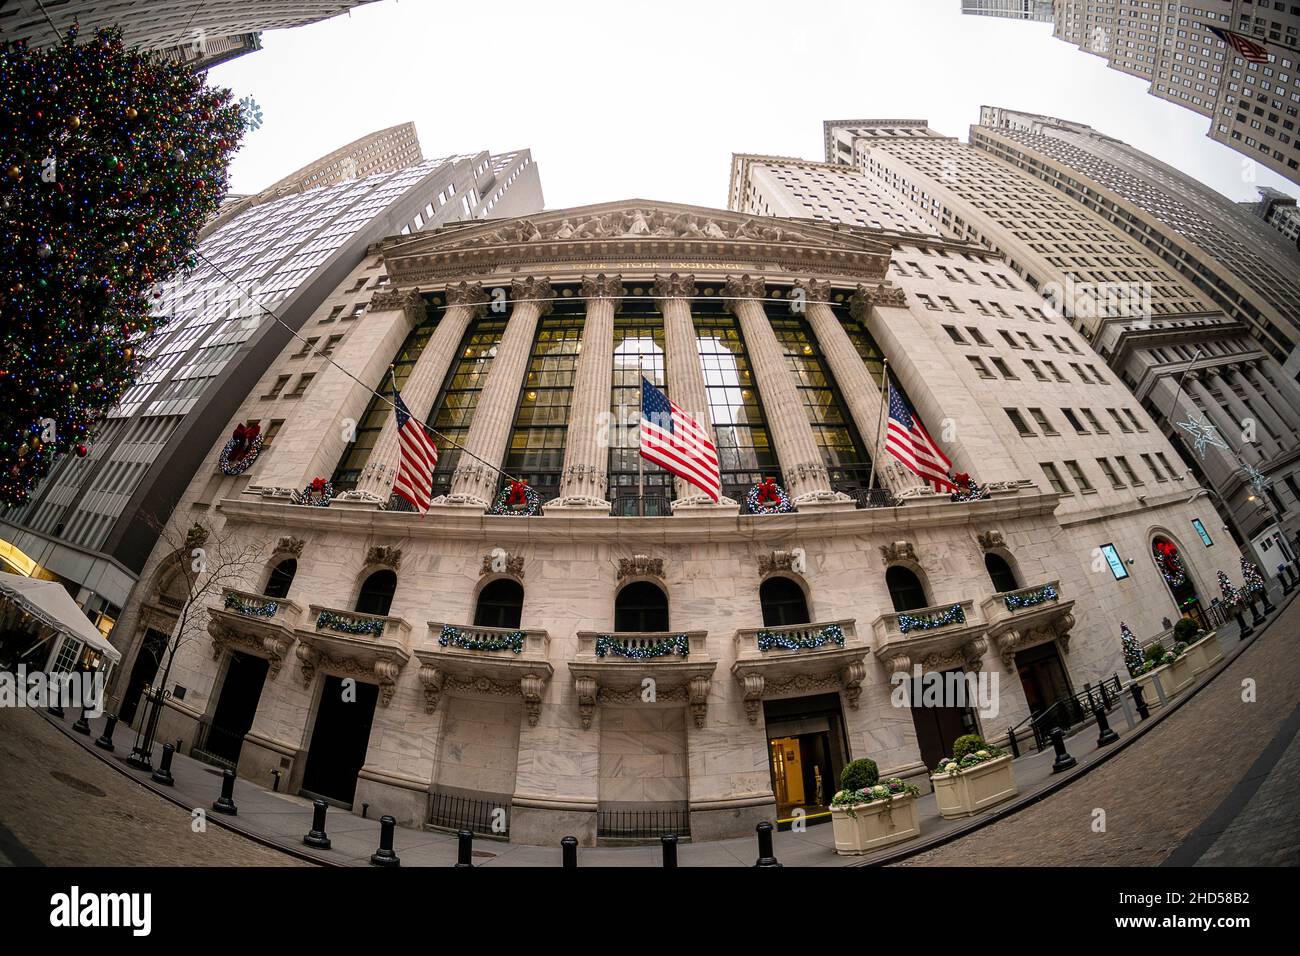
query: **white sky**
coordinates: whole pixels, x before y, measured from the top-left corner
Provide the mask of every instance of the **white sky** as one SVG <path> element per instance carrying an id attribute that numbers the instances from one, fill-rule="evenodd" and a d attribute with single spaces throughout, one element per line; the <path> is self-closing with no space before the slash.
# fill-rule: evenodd
<path id="1" fill-rule="evenodd" d="M 259 102 L 266 125 L 248 134 L 232 168 L 232 191 L 252 192 L 367 132 L 413 119 L 425 156 L 529 147 L 538 165 L 550 209 L 637 197 L 725 208 L 731 153 L 754 152 L 822 160 L 822 120 L 845 118 L 927 118 L 934 129 L 965 140 L 984 103 L 1086 122 L 1198 177 L 1236 200 L 1256 198 L 1240 154 L 1207 138 L 1209 119 L 1148 95 L 1144 82 L 1106 67 L 1104 60 L 1051 37 L 1051 25 L 960 15 L 958 0 L 660 0 L 632 5 L 611 0 L 496 0 L 490 5 L 424 0 L 383 0 L 315 25 L 265 33 L 263 50 L 212 69 L 209 80 Z M 1296 193 L 1296 186 L 1258 166 L 1256 182 Z"/>

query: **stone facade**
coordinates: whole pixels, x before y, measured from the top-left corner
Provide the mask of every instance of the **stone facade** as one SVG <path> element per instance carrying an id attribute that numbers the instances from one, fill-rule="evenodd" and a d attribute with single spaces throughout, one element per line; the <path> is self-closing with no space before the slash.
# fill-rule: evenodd
<path id="1" fill-rule="evenodd" d="M 1029 717 L 1030 705 L 1016 670 L 1017 653 L 1051 644 L 1076 689 L 1123 671 L 1118 621 L 1152 634 L 1176 607 L 1148 555 L 1156 534 L 1176 541 L 1202 594 L 1212 594 L 1215 570 L 1235 568 L 1236 553 L 1225 540 L 1211 553 L 1195 544 L 1188 486 L 1143 498 L 1110 488 L 1064 496 L 1046 485 L 1038 460 L 1004 414 L 1002 394 L 947 348 L 939 320 L 919 299 L 927 285 L 890 269 L 901 242 L 879 230 L 758 219 L 734 212 L 634 201 L 560 211 L 387 242 L 379 250 L 391 284 L 459 324 L 506 289 L 507 319 L 477 408 L 492 416 L 465 440 L 485 462 L 461 458 L 448 493 L 424 515 L 386 508 L 383 483 L 337 495 L 327 509 L 294 503 L 291 491 L 333 469 L 347 421 L 359 420 L 400 344 L 422 321 L 401 295 L 376 300 L 333 358 L 365 384 L 323 370 L 278 435 L 273 452 L 240 480 L 210 488 L 218 447 L 181 505 L 221 537 L 261 544 L 266 559 L 240 588 L 263 613 L 214 604 L 206 611 L 213 636 L 183 645 L 171 674 L 186 696 L 170 703 L 160 737 L 192 741 L 220 707 L 232 652 L 273 659 L 239 756 L 239 774 L 266 784 L 277 770 L 290 793 L 311 786 L 314 734 L 330 712 L 334 676 L 379 688 L 352 803 L 417 826 L 438 818 L 434 808 L 456 797 L 507 809 L 512 841 L 549 844 L 570 833 L 594 843 L 608 812 L 650 810 L 683 815 L 695 840 L 741 835 L 779 811 L 771 761 L 773 720 L 798 729 L 804 700 L 831 714 L 834 765 L 870 756 L 884 773 L 926 782 L 927 769 L 914 712 L 893 702 L 892 674 L 959 670 L 988 676 L 993 705 L 971 719 L 991 739 Z M 610 365 L 587 348 L 608 348 L 610 314 L 638 296 L 680 333 L 664 337 L 670 395 L 698 404 L 704 380 L 691 321 L 696 304 L 720 294 L 741 327 L 782 471 L 799 510 L 788 514 L 743 514 L 741 503 L 697 504 L 680 488 L 672 515 L 616 518 L 602 505 L 607 450 L 572 417 L 560 494 L 532 518 L 484 513 L 503 461 L 537 323 L 575 293 L 597 324 L 585 330 L 571 411 L 608 407 Z M 773 335 L 780 310 L 806 318 L 857 429 L 874 447 L 881 413 L 879 385 L 853 347 L 853 330 L 877 342 L 917 412 L 960 470 L 974 474 L 990 494 L 968 502 L 935 493 L 873 448 L 890 506 L 857 507 L 816 456 L 809 420 L 772 404 L 795 402 Z M 618 595 L 632 585 L 655 585 L 668 595 L 666 631 L 617 631 Z M 775 577 L 789 579 L 806 598 L 808 622 L 765 628 L 762 588 Z M 117 630 L 128 673 L 164 554 L 157 553 Z M 476 614 L 502 583 L 524 590 L 519 630 L 476 623 Z M 909 605 L 920 623 L 897 613 L 886 570 L 908 568 L 924 590 L 925 608 Z M 990 552 L 1007 562 L 1019 585 L 1043 599 L 1013 610 L 985 567 Z M 363 591 L 376 570 L 397 574 L 390 607 L 367 613 Z M 261 605 L 274 567 L 291 553 L 298 565 L 286 596 Z M 1009 303 L 1038 301 L 1032 292 L 995 262 L 997 293 Z M 1053 454 L 1083 458 L 1104 446 L 1102 439 L 1060 438 Z M 1123 404 L 1130 396 L 1108 377 L 1089 388 L 1098 404 Z M 987 255 L 972 245 L 925 239 L 936 255 Z M 1129 567 L 1120 581 L 1098 555 L 1110 543 Z M 1173 452 L 1139 408 L 1150 448 Z M 447 362 L 420 359 L 412 368 L 446 376 Z M 461 349 L 435 329 L 428 342 Z M 391 443 L 379 442 L 372 455 L 396 455 Z"/>

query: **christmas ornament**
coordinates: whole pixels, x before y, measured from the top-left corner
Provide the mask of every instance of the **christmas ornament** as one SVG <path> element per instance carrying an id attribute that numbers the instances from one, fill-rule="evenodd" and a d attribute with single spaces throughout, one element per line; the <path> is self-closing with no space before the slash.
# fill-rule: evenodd
<path id="1" fill-rule="evenodd" d="M 768 477 L 754 485 L 746 495 L 746 509 L 753 514 L 764 514 L 787 513 L 795 510 L 785 490 L 777 484 L 774 478 Z"/>
<path id="2" fill-rule="evenodd" d="M 219 458 L 219 470 L 226 475 L 231 476 L 243 474 L 256 460 L 264 443 L 259 424 L 241 424 L 235 428 L 232 438 L 225 444 Z"/>
<path id="3" fill-rule="evenodd" d="M 1155 541 L 1153 545 L 1153 555 L 1162 576 L 1171 587 L 1181 587 L 1187 580 L 1187 574 L 1176 546 L 1166 541 Z"/>
<path id="4" fill-rule="evenodd" d="M 333 496 L 332 484 L 321 477 L 316 477 L 306 488 L 299 492 L 294 492 L 291 499 L 294 503 L 314 507 L 329 507 Z"/>
<path id="5" fill-rule="evenodd" d="M 492 515 L 509 516 L 535 516 L 540 511 L 540 500 L 535 490 L 523 482 L 511 480 L 501 490 L 497 499 L 489 509 L 488 513 Z"/>

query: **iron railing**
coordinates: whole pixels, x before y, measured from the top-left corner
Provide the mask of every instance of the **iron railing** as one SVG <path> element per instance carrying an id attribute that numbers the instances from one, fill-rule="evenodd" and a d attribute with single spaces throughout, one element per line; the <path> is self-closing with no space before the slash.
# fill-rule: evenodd
<path id="1" fill-rule="evenodd" d="M 672 515 L 670 498 L 663 496 L 644 496 L 628 495 L 616 497 L 613 501 L 612 512 L 613 516 L 668 517 Z"/>
<path id="2" fill-rule="evenodd" d="M 886 489 L 878 488 L 859 489 L 851 494 L 858 508 L 862 509 L 899 506 L 901 502 Z"/>
<path id="3" fill-rule="evenodd" d="M 496 801 L 439 793 L 433 793 L 430 802 L 429 825 L 436 828 L 456 831 L 467 830 L 480 835 L 505 839 L 509 836 L 509 820 L 510 806 L 507 801 Z"/>
<path id="4" fill-rule="evenodd" d="M 191 748 L 191 755 L 194 759 L 223 768 L 236 769 L 244 738 L 244 734 L 238 734 L 230 730 L 216 726 L 207 721 L 201 721 L 198 726 L 194 742 Z M 233 759 L 226 755 L 233 754 L 237 756 Z"/>
<path id="5" fill-rule="evenodd" d="M 684 809 L 670 810 L 599 810 L 597 816 L 597 839 L 638 840 L 655 840 L 670 834 L 680 837 L 689 836 L 689 811 Z"/>
<path id="6" fill-rule="evenodd" d="M 1058 700 L 1044 710 L 1027 718 L 1009 731 L 1017 736 L 1020 729 L 1028 725 L 1033 734 L 1037 751 L 1041 752 L 1051 744 L 1050 732 L 1056 727 L 1068 733 L 1072 728 L 1085 724 L 1093 719 L 1094 707 L 1108 713 L 1120 704 L 1122 684 L 1117 674 L 1095 685 L 1085 685 L 1085 690 Z"/>

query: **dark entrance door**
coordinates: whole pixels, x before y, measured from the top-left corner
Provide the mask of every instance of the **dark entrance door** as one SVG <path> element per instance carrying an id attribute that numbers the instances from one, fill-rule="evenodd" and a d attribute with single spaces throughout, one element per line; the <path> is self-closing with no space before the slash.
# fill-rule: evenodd
<path id="1" fill-rule="evenodd" d="M 168 641 L 168 635 L 153 629 L 147 629 L 140 649 L 135 659 L 125 693 L 117 715 L 123 724 L 130 725 L 134 718 L 144 687 L 152 683 L 158 672 Z"/>
<path id="2" fill-rule="evenodd" d="M 953 742 L 960 736 L 979 732 L 974 710 L 966 706 L 929 706 L 913 703 L 911 710 L 922 759 L 927 768 L 933 769 L 943 758 L 951 755 Z M 917 700 L 914 692 L 913 701 Z"/>
<path id="3" fill-rule="evenodd" d="M 1050 642 L 1015 653 L 1015 661 L 1031 715 L 1037 716 L 1050 708 L 1057 702 L 1071 696 L 1066 672 L 1055 643 Z"/>
<path id="4" fill-rule="evenodd" d="M 244 737 L 252 724 L 269 667 L 267 659 L 234 651 L 230 656 L 226 674 L 203 750 L 232 764 L 237 764 Z"/>
<path id="5" fill-rule="evenodd" d="M 303 777 L 302 790 L 305 795 L 324 798 L 345 806 L 351 806 L 355 792 L 357 774 L 364 763 L 371 726 L 378 696 L 378 685 L 353 681 L 349 686 L 355 688 L 352 699 L 345 699 L 343 679 L 332 675 L 326 675 L 323 686 Z"/>
<path id="6" fill-rule="evenodd" d="M 828 694 L 764 702 L 764 709 L 769 747 L 769 763 L 779 820 L 786 820 L 798 809 L 813 813 L 824 810 L 839 787 L 839 777 L 847 758 L 839 694 Z"/>

